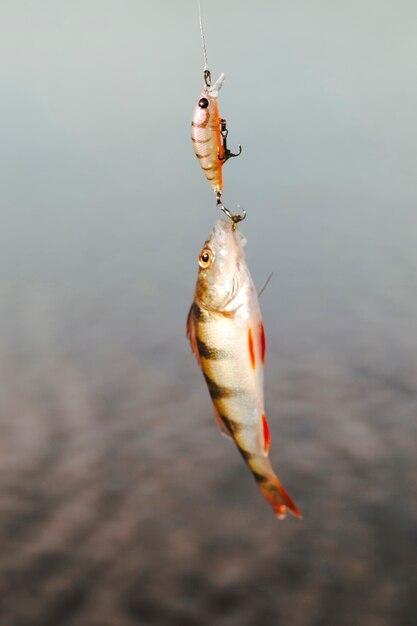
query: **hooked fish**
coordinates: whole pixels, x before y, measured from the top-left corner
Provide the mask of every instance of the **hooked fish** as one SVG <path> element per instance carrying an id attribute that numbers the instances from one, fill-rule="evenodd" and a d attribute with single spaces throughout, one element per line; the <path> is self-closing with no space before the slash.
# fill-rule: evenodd
<path id="1" fill-rule="evenodd" d="M 224 80 L 224 73 L 222 73 L 215 83 L 211 85 L 211 75 L 208 68 L 204 34 L 200 9 L 200 32 L 205 62 L 204 73 L 204 88 L 199 97 L 193 113 L 191 137 L 194 150 L 202 168 L 215 193 L 218 203 L 220 203 L 221 195 L 223 190 L 222 169 L 225 162 L 231 157 L 238 156 L 241 152 L 241 145 L 237 154 L 233 154 L 227 147 L 227 133 L 226 120 L 220 117 L 217 97 Z"/>
<path id="2" fill-rule="evenodd" d="M 194 298 L 187 320 L 187 335 L 194 353 L 205 377 L 214 407 L 215 417 L 221 431 L 233 439 L 254 477 L 262 493 L 280 519 L 286 516 L 287 508 L 294 516 L 301 517 L 301 513 L 284 488 L 275 474 L 268 457 L 271 439 L 264 406 L 263 373 L 265 358 L 265 336 L 257 293 L 246 264 L 243 248 L 246 241 L 233 223 L 218 220 L 215 225 L 199 256 L 199 269 Z"/>

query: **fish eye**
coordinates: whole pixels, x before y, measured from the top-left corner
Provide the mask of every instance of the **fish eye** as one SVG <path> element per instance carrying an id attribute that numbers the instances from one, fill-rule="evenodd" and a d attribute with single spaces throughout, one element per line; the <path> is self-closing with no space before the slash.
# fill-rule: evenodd
<path id="1" fill-rule="evenodd" d="M 198 103 L 199 107 L 203 109 L 207 108 L 209 104 L 209 102 L 207 98 L 204 97 L 200 99 Z"/>
<path id="2" fill-rule="evenodd" d="M 204 248 L 201 253 L 199 257 L 199 264 L 201 268 L 205 269 L 209 267 L 212 261 L 213 257 L 211 250 L 207 248 Z"/>

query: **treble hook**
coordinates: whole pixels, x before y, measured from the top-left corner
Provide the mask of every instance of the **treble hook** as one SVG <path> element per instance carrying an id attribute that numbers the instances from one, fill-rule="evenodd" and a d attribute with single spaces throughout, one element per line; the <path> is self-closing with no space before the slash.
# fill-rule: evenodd
<path id="1" fill-rule="evenodd" d="M 232 214 L 224 205 L 221 198 L 221 192 L 217 192 L 216 197 L 216 203 L 219 208 L 225 213 L 232 223 L 232 230 L 235 231 L 239 222 L 244 220 L 247 214 L 245 209 L 241 208 L 243 214 L 241 215 L 236 214 L 236 215 Z"/>
<path id="2" fill-rule="evenodd" d="M 220 132 L 222 139 L 223 156 L 220 156 L 220 149 L 218 149 L 218 159 L 224 163 L 231 157 L 236 157 L 240 155 L 242 151 L 241 145 L 239 145 L 239 153 L 233 153 L 228 149 L 227 144 L 228 129 L 227 128 L 225 119 L 220 119 Z"/>

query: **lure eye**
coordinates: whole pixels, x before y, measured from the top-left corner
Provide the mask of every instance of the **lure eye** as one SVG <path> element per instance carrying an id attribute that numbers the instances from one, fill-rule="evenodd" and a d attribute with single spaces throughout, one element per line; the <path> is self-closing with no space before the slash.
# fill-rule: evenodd
<path id="1" fill-rule="evenodd" d="M 208 268 L 211 264 L 213 256 L 211 250 L 207 248 L 206 248 L 204 249 L 203 249 L 199 257 L 199 263 L 200 267 L 204 269 Z"/>
<path id="2" fill-rule="evenodd" d="M 200 108 L 205 109 L 208 107 L 209 103 L 208 99 L 204 97 L 199 100 L 198 104 Z"/>

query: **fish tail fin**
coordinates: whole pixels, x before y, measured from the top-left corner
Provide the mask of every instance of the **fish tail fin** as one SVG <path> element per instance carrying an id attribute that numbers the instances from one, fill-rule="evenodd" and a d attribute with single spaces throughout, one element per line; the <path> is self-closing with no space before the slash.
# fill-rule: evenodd
<path id="1" fill-rule="evenodd" d="M 272 467 L 268 456 L 259 454 L 254 454 L 244 449 L 235 439 L 240 452 L 252 473 L 263 495 L 272 507 L 278 520 L 286 518 L 287 509 L 297 518 L 302 519 L 302 514 L 275 474 Z"/>
<path id="2" fill-rule="evenodd" d="M 302 520 L 302 514 L 275 474 L 274 474 L 264 482 L 258 481 L 258 485 L 264 496 L 271 505 L 278 519 L 283 519 L 286 517 L 287 509 L 296 517 Z"/>

